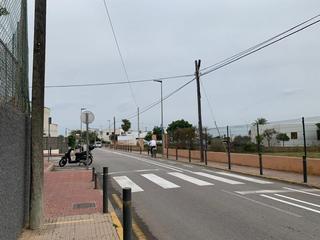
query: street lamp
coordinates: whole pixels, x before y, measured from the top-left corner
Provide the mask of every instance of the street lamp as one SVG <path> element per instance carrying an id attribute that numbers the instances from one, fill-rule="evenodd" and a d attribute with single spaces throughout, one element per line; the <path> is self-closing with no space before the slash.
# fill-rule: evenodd
<path id="1" fill-rule="evenodd" d="M 163 120 L 163 83 L 162 85 L 163 81 L 161 80 L 155 80 L 153 81 L 157 82 L 161 84 L 161 128 L 162 144 L 162 156 L 164 152 L 164 135 Z"/>
<path id="2" fill-rule="evenodd" d="M 81 145 L 82 133 L 82 123 L 81 119 L 82 111 L 87 109 L 85 108 L 81 108 L 80 121 L 80 137 L 79 141 Z"/>

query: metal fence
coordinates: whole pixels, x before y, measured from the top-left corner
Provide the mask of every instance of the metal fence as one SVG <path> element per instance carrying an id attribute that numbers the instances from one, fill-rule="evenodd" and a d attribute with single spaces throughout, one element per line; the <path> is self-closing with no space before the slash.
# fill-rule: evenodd
<path id="1" fill-rule="evenodd" d="M 22 112 L 29 112 L 29 102 L 28 79 L 28 52 L 27 29 L 27 11 L 26 0 L 0 0 L 0 105 L 10 105 Z"/>

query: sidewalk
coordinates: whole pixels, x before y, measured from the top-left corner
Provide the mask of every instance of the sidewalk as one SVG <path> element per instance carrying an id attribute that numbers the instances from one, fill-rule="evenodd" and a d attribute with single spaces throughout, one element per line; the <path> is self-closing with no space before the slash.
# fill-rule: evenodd
<path id="1" fill-rule="evenodd" d="M 253 167 L 244 166 L 236 165 L 231 165 L 231 171 L 234 172 L 246 174 L 255 176 L 263 177 L 276 180 L 285 181 L 290 183 L 301 184 L 312 187 L 320 188 L 320 176 L 308 175 L 308 183 L 303 183 L 303 176 L 301 173 L 287 172 L 268 169 L 263 169 L 263 175 L 261 176 L 259 173 L 259 168 Z M 224 170 L 229 171 L 227 163 L 221 163 L 210 161 L 208 161 L 208 167 L 210 167 Z M 195 159 L 191 159 L 191 163 L 196 165 L 205 166 L 205 164 L 200 162 L 200 160 Z M 180 162 L 189 162 L 188 158 L 183 158 L 179 157 L 178 160 Z M 176 160 L 175 156 L 169 156 L 169 160 Z M 162 156 L 161 154 L 157 154 L 157 157 L 161 158 Z M 148 156 L 146 152 L 142 152 L 142 154 Z M 167 159 L 165 155 L 163 160 Z M 135 154 L 139 154 L 139 152 L 135 152 Z"/>
<path id="2" fill-rule="evenodd" d="M 45 160 L 44 163 L 44 209 L 45 221 L 42 227 L 38 230 L 34 231 L 28 230 L 24 231 L 20 239 L 25 240 L 66 239 L 119 239 L 116 231 L 113 225 L 110 214 L 102 214 L 102 194 L 100 190 L 95 190 L 93 182 L 91 180 L 92 176 L 92 172 L 78 166 L 71 167 L 57 171 L 50 171 L 54 162 Z"/>

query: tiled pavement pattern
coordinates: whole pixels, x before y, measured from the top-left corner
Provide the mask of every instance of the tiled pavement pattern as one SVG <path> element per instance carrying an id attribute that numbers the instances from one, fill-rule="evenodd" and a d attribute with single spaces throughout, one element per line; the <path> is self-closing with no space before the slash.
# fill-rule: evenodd
<path id="1" fill-rule="evenodd" d="M 118 239 L 116 232 L 112 224 L 111 218 L 109 214 L 101 214 L 97 214 L 83 215 L 78 215 L 63 217 L 51 218 L 47 219 L 44 225 L 38 230 L 34 231 L 28 230 L 24 231 L 20 240 L 59 240 L 63 239 L 88 240 L 95 239 L 114 240 Z"/>
<path id="2" fill-rule="evenodd" d="M 45 159 L 44 164 L 44 206 L 45 222 L 40 229 L 35 231 L 25 230 L 19 238 L 21 240 L 52 240 L 73 239 L 77 240 L 86 239 L 108 239 L 119 239 L 112 222 L 110 214 L 102 214 L 102 195 L 100 190 L 94 190 L 93 185 L 91 171 L 82 169 L 76 166 L 62 171 L 50 171 L 50 163 Z M 91 204 L 91 207 L 79 208 L 74 208 L 74 204 L 82 204 L 86 205 Z"/>

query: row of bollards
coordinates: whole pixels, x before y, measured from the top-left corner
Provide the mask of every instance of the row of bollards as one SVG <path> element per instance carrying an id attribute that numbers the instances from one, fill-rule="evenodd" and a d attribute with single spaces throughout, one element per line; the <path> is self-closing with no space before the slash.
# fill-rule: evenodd
<path id="1" fill-rule="evenodd" d="M 123 239 L 126 240 L 131 240 L 132 238 L 132 222 L 131 201 L 131 188 L 123 188 Z M 102 188 L 103 192 L 103 213 L 108 213 L 108 167 L 103 167 L 103 184 Z M 94 181 L 94 189 L 98 189 L 98 173 L 96 172 L 94 166 L 92 169 L 92 181 Z"/>

